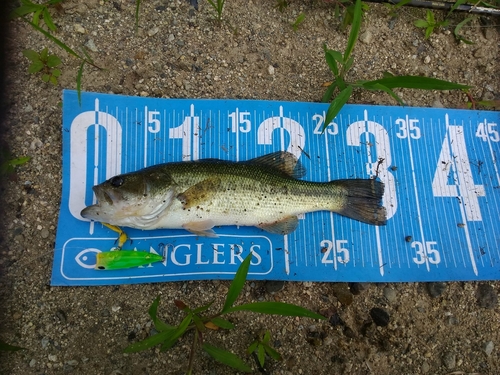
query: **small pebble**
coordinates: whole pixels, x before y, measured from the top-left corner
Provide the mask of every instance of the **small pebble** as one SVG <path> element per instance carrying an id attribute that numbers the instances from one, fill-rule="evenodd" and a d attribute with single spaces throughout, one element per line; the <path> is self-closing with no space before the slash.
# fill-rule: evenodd
<path id="1" fill-rule="evenodd" d="M 455 368 L 456 364 L 456 356 L 455 354 L 450 352 L 445 352 L 442 359 L 444 365 L 447 369 L 451 369 Z"/>
<path id="2" fill-rule="evenodd" d="M 57 356 L 55 355 L 48 355 L 48 357 L 49 361 L 54 362 L 58 361 L 57 360 Z"/>
<path id="3" fill-rule="evenodd" d="M 351 304 L 353 300 L 353 295 L 349 289 L 347 284 L 345 283 L 333 283 L 332 286 L 334 296 L 338 299 L 340 303 L 347 306 Z"/>
<path id="4" fill-rule="evenodd" d="M 426 361 L 424 361 L 421 368 L 422 373 L 428 373 L 430 369 L 430 366 L 428 362 Z"/>
<path id="5" fill-rule="evenodd" d="M 431 60 L 430 56 L 426 56 L 424 59 L 424 63 L 427 64 L 429 64 Z"/>
<path id="6" fill-rule="evenodd" d="M 34 367 L 36 365 L 36 361 L 35 359 L 31 359 L 29 363 L 30 368 L 31 367 Z"/>
<path id="7" fill-rule="evenodd" d="M 270 280 L 265 282 L 265 288 L 268 293 L 275 293 L 281 291 L 284 287 L 285 282 L 281 280 Z"/>
<path id="8" fill-rule="evenodd" d="M 271 65 L 268 66 L 268 71 L 269 75 L 274 75 L 275 71 L 275 68 Z"/>
<path id="9" fill-rule="evenodd" d="M 488 284 L 480 284 L 477 289 L 476 294 L 477 302 L 480 307 L 488 309 L 493 309 L 497 307 L 498 303 L 498 296 L 496 292 L 492 286 Z"/>
<path id="10" fill-rule="evenodd" d="M 159 32 L 159 28 L 158 27 L 154 27 L 151 29 L 147 31 L 149 37 L 150 35 L 150 37 L 155 35 Z"/>
<path id="11" fill-rule="evenodd" d="M 370 315 L 373 320 L 373 321 L 377 326 L 386 327 L 389 323 L 390 319 L 390 315 L 389 314 L 385 309 L 381 308 L 372 308 L 370 311 Z"/>
<path id="12" fill-rule="evenodd" d="M 389 287 L 385 287 L 383 291 L 385 297 L 389 303 L 393 303 L 396 299 L 397 298 L 397 294 L 395 290 Z"/>
<path id="13" fill-rule="evenodd" d="M 430 282 L 425 285 L 429 294 L 432 298 L 436 298 L 442 295 L 443 293 L 446 289 L 446 283 L 440 282 Z"/>
<path id="14" fill-rule="evenodd" d="M 49 343 L 49 339 L 45 337 L 43 339 L 42 337 L 41 343 L 43 349 L 44 347 L 44 349 L 48 347 Z"/>
<path id="15" fill-rule="evenodd" d="M 488 341 L 483 344 L 483 350 L 487 356 L 490 356 L 493 351 L 494 347 L 494 343 L 492 341 Z"/>
<path id="16" fill-rule="evenodd" d="M 47 238 L 49 237 L 49 233 L 48 229 L 44 228 L 41 231 L 41 237 L 43 238 Z"/>
<path id="17" fill-rule="evenodd" d="M 372 32 L 370 30 L 366 30 L 366 31 L 362 33 L 359 37 L 359 39 L 362 43 L 366 44 L 370 44 L 372 40 L 373 36 Z"/>
<path id="18" fill-rule="evenodd" d="M 365 290 L 367 290 L 368 289 L 370 284 L 369 283 L 365 283 L 351 282 L 352 283 L 348 283 L 349 288 L 352 294 L 354 295 L 358 295 Z"/>
<path id="19" fill-rule="evenodd" d="M 84 45 L 92 51 L 94 52 L 98 52 L 98 48 L 97 48 L 93 39 L 89 39 L 86 44 Z"/>
<path id="20" fill-rule="evenodd" d="M 74 30 L 79 33 L 84 34 L 86 33 L 86 30 L 79 24 L 75 24 L 74 26 Z"/>

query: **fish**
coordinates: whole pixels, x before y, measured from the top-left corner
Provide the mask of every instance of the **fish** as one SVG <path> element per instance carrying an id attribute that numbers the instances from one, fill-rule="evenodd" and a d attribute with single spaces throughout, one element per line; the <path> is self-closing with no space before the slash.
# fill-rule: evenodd
<path id="1" fill-rule="evenodd" d="M 98 203 L 86 207 L 80 212 L 83 218 L 109 224 L 118 227 L 128 227 L 146 230 L 161 229 L 183 229 L 200 236 L 217 237 L 213 227 L 232 225 L 241 226 L 254 226 L 270 233 L 285 235 L 293 232 L 299 224 L 298 216 L 306 213 L 327 210 L 366 223 L 379 226 L 386 224 L 386 210 L 382 205 L 384 183 L 375 179 L 343 179 L 326 182 L 315 182 L 300 180 L 307 172 L 296 156 L 288 152 L 280 151 L 245 161 L 236 162 L 217 159 L 202 159 L 195 161 L 172 162 L 151 166 L 134 172 L 117 175 L 92 188 Z"/>
<path id="2" fill-rule="evenodd" d="M 163 262 L 165 259 L 165 253 L 163 256 L 158 254 L 148 252 L 138 251 L 114 250 L 116 251 L 102 252 L 97 253 L 96 258 L 96 264 L 94 268 L 97 270 L 115 270 L 124 269 L 146 265 L 157 262 Z"/>

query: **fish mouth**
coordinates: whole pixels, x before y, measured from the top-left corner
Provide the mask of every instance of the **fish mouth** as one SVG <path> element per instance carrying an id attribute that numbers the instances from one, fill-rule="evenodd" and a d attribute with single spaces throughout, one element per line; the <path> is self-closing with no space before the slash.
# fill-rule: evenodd
<path id="1" fill-rule="evenodd" d="M 111 192 L 105 191 L 107 190 L 103 188 L 99 185 L 97 185 L 92 188 L 96 196 L 98 203 L 99 207 L 101 205 L 100 204 L 105 202 L 109 205 L 113 205 L 116 199 L 117 199 L 116 194 L 111 194 Z"/>

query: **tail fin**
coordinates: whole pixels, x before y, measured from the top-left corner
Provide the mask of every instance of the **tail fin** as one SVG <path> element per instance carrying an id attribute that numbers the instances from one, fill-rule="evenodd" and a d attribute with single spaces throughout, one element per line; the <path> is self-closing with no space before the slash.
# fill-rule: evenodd
<path id="1" fill-rule="evenodd" d="M 386 209 L 381 205 L 384 192 L 384 183 L 373 179 L 347 179 L 332 181 L 336 186 L 341 187 L 345 190 L 347 194 L 345 202 L 340 210 L 336 211 L 339 214 L 366 223 L 374 225 L 386 225 Z"/>

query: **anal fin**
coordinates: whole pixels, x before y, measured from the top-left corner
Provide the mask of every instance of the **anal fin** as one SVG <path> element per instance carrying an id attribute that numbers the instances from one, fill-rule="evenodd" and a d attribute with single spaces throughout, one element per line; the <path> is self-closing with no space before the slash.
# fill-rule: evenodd
<path id="1" fill-rule="evenodd" d="M 213 228 L 214 224 L 212 220 L 202 220 L 204 221 L 191 222 L 187 223 L 182 226 L 184 229 L 192 233 L 200 236 L 207 237 L 217 238 L 219 236 L 214 232 Z"/>
<path id="2" fill-rule="evenodd" d="M 268 223 L 263 223 L 257 226 L 270 233 L 277 234 L 285 235 L 294 232 L 298 225 L 298 220 L 297 216 L 289 216 L 282 220 L 276 222 Z"/>

